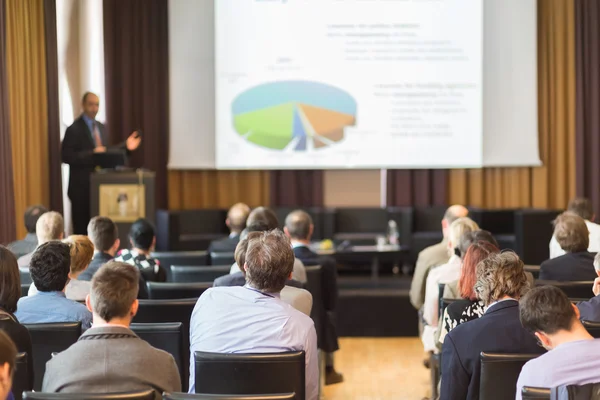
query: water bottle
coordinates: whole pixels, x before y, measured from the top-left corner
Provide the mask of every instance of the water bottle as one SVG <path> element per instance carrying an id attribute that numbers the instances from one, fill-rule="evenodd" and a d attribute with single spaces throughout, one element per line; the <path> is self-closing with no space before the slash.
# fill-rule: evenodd
<path id="1" fill-rule="evenodd" d="M 393 245 L 397 245 L 399 242 L 399 233 L 396 221 L 394 220 L 389 220 L 388 225 L 387 233 L 388 239 L 389 244 Z"/>

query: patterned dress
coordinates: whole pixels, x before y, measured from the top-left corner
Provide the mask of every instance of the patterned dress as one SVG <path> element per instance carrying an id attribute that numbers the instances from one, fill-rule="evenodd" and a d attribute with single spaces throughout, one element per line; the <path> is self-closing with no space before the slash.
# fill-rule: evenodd
<path id="1" fill-rule="evenodd" d="M 453 302 L 449 305 L 444 312 L 443 323 L 440 325 L 442 330 L 440 333 L 439 343 L 443 343 L 446 335 L 453 329 L 459 325 L 466 322 L 477 319 L 483 315 L 485 311 L 485 307 L 482 301 L 463 300 L 465 299 Z"/>

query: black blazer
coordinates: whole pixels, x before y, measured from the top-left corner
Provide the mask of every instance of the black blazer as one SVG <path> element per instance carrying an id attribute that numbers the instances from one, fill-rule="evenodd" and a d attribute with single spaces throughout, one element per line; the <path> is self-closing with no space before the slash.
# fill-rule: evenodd
<path id="1" fill-rule="evenodd" d="M 479 400 L 480 370 L 480 352 L 535 354 L 540 354 L 546 351 L 538 345 L 534 336 L 522 327 L 519 317 L 519 303 L 515 300 L 506 300 L 491 306 L 483 316 L 478 319 L 461 324 L 451 331 L 445 338 L 441 357 L 442 363 L 442 375 L 440 395 L 440 400 Z"/>
<path id="2" fill-rule="evenodd" d="M 92 281 L 93 275 L 97 272 L 100 267 L 113 259 L 112 255 L 102 252 L 97 252 L 94 256 L 87 269 L 80 274 L 77 279 L 83 281 Z"/>
<path id="3" fill-rule="evenodd" d="M 593 265 L 594 258 L 596 254 L 585 251 L 577 253 L 568 253 L 558 257 L 544 261 L 540 266 L 539 280 L 570 281 L 594 281 L 598 276 Z"/>
<path id="4" fill-rule="evenodd" d="M 322 295 L 325 309 L 328 311 L 334 311 L 337 305 L 338 295 L 337 272 L 336 262 L 332 257 L 320 256 L 305 246 L 298 246 L 293 249 L 295 257 L 303 262 L 304 266 L 318 265 L 322 265 L 323 280 L 322 278 L 323 286 Z"/>
<path id="5" fill-rule="evenodd" d="M 209 253 L 213 252 L 218 253 L 231 253 L 235 252 L 236 247 L 240 240 L 239 233 L 238 235 L 217 240 L 213 240 L 210 244 L 208 250 Z"/>
<path id="6" fill-rule="evenodd" d="M 236 272 L 236 273 L 224 275 L 215 279 L 213 283 L 213 287 L 222 287 L 239 286 L 243 286 L 247 283 L 245 277 L 242 272 Z M 294 280 L 287 280 L 285 284 L 286 286 L 290 286 L 298 288 L 303 288 L 303 284 L 301 282 Z"/>
<path id="7" fill-rule="evenodd" d="M 596 296 L 590 299 L 590 300 L 578 303 L 577 306 L 580 312 L 580 316 L 581 320 L 591 321 L 596 322 L 600 322 L 600 296 Z"/>

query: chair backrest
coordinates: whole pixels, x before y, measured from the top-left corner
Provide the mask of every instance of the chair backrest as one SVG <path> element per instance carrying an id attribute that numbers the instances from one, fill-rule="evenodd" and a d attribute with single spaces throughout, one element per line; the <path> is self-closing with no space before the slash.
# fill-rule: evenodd
<path id="1" fill-rule="evenodd" d="M 39 391 L 41 390 L 46 363 L 51 359 L 53 352 L 61 352 L 67 349 L 78 340 L 81 334 L 81 322 L 67 322 L 63 323 L 24 324 L 30 333 L 32 344 L 34 379 L 34 390 Z"/>
<path id="2" fill-rule="evenodd" d="M 388 214 L 386 209 L 372 207 L 374 208 L 337 208 L 335 211 L 335 234 L 352 233 L 361 233 L 384 234 L 388 226 Z"/>
<path id="3" fill-rule="evenodd" d="M 438 323 L 442 323 L 441 320 L 445 311 L 448 306 L 454 302 L 461 300 L 459 299 L 441 298 L 440 301 L 440 312 L 439 316 L 440 322 Z"/>
<path id="4" fill-rule="evenodd" d="M 23 391 L 30 391 L 33 389 L 30 384 L 30 378 L 28 362 L 28 357 L 27 353 L 21 353 L 17 354 L 14 376 L 13 375 L 12 391 L 16 400 L 21 400 Z"/>
<path id="5" fill-rule="evenodd" d="M 211 252 L 210 255 L 210 264 L 215 266 L 220 265 L 229 265 L 231 266 L 235 261 L 234 253 L 232 252 Z"/>
<path id="6" fill-rule="evenodd" d="M 197 393 L 216 394 L 270 394 L 295 392 L 297 400 L 305 400 L 305 352 L 296 352 L 253 354 L 224 354 L 201 352 L 194 352 L 195 366 L 195 387 Z"/>
<path id="7" fill-rule="evenodd" d="M 189 349 L 184 344 L 184 327 L 182 322 L 174 322 L 172 323 L 134 323 L 130 325 L 131 330 L 135 332 L 140 338 L 146 341 L 152 346 L 158 349 L 165 351 L 173 356 L 178 367 L 182 383 L 189 382 L 189 369 L 184 366 L 189 364 Z"/>
<path id="8" fill-rule="evenodd" d="M 21 297 L 26 297 L 28 294 L 29 289 L 31 285 L 31 283 L 21 283 Z"/>
<path id="9" fill-rule="evenodd" d="M 546 388 L 530 387 L 524 386 L 521 391 L 522 399 L 523 400 L 551 399 L 551 389 Z"/>
<path id="10" fill-rule="evenodd" d="M 212 282 L 219 277 L 228 274 L 231 268 L 231 264 L 227 265 L 201 266 L 171 266 L 171 281 L 177 283 L 208 282 Z"/>
<path id="11" fill-rule="evenodd" d="M 118 393 L 110 393 L 106 394 L 100 393 L 53 393 L 31 392 L 27 392 L 23 393 L 23 399 L 26 400 L 152 400 L 155 398 L 155 394 L 154 390 L 147 390 L 145 391 Z"/>
<path id="12" fill-rule="evenodd" d="M 564 385 L 552 388 L 551 391 L 550 399 L 563 400 L 600 400 L 600 383 L 589 383 L 591 384 L 579 385 Z"/>
<path id="13" fill-rule="evenodd" d="M 534 279 L 539 279 L 540 267 L 539 265 L 525 265 L 524 268 L 525 271 L 530 273 L 532 274 Z"/>
<path id="14" fill-rule="evenodd" d="M 325 326 L 324 322 L 326 310 L 324 306 L 323 297 L 322 266 L 319 265 L 315 266 L 311 266 L 305 267 L 307 278 L 307 283 L 306 288 L 312 294 L 313 303 L 310 315 L 314 322 L 317 335 L 317 347 L 322 349 L 322 342 L 325 338 L 324 333 Z"/>
<path id="15" fill-rule="evenodd" d="M 592 289 L 593 285 L 593 281 L 579 281 L 565 282 L 559 281 L 535 280 L 535 286 L 543 286 L 547 285 L 554 286 L 560 289 L 570 298 L 583 298 L 590 299 L 593 295 Z"/>
<path id="16" fill-rule="evenodd" d="M 481 372 L 479 398 L 487 400 L 496 400 L 513 399 L 516 395 L 516 386 L 519 375 L 524 364 L 528 361 L 539 356 L 538 354 L 534 355 L 530 354 L 507 354 L 489 353 L 481 352 Z"/>
<path id="17" fill-rule="evenodd" d="M 205 251 L 176 251 L 170 252 L 155 252 L 151 253 L 152 257 L 159 260 L 161 265 L 168 270 L 171 265 L 208 265 L 208 253 Z"/>
<path id="18" fill-rule="evenodd" d="M 200 297 L 208 288 L 212 287 L 213 282 L 181 283 L 170 283 L 155 282 L 147 281 L 148 295 L 150 299 L 187 299 Z"/>
<path id="19" fill-rule="evenodd" d="M 443 294 L 445 290 L 445 283 L 438 283 L 438 319 L 441 319 L 443 315 L 442 312 L 443 312 L 442 308 L 442 304 Z"/>
<path id="20" fill-rule="evenodd" d="M 591 335 L 596 339 L 600 338 L 600 322 L 585 321 L 585 320 L 581 322 L 583 325 L 589 333 Z"/>
<path id="21" fill-rule="evenodd" d="M 163 393 L 163 400 L 294 400 L 296 398 L 294 393 L 278 394 L 269 394 L 247 395 L 230 395 L 208 394 L 199 394 L 177 393 Z"/>

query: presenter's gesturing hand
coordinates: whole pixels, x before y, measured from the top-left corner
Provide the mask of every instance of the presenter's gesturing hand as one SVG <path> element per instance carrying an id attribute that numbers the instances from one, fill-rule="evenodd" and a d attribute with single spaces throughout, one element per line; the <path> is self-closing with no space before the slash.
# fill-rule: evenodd
<path id="1" fill-rule="evenodd" d="M 126 141 L 126 146 L 129 151 L 133 151 L 137 149 L 141 143 L 141 137 L 138 133 L 137 131 L 134 131 L 128 138 Z"/>

